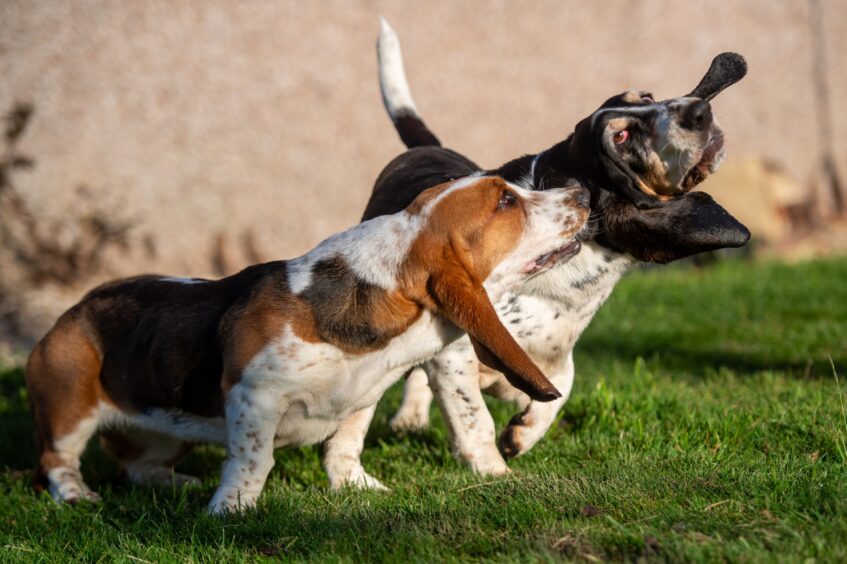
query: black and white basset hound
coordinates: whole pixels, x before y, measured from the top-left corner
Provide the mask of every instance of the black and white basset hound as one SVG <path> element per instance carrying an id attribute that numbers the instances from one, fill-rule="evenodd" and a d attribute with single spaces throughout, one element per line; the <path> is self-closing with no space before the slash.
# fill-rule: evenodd
<path id="1" fill-rule="evenodd" d="M 467 338 L 458 341 L 408 376 L 403 404 L 391 423 L 395 430 L 416 430 L 428 425 L 429 407 L 434 391 L 448 426 L 455 454 L 482 474 L 501 474 L 508 471 L 504 458 L 524 454 L 546 433 L 570 393 L 574 375 L 572 350 L 578 338 L 622 275 L 638 262 L 665 263 L 710 250 L 745 245 L 750 232 L 707 194 L 690 190 L 718 168 L 723 156 L 723 132 L 714 119 L 709 101 L 746 74 L 746 64 L 742 56 L 730 52 L 718 55 L 697 87 L 689 95 L 656 102 L 648 92 L 630 91 L 610 98 L 577 125 L 568 138 L 537 154 L 523 156 L 487 172 L 463 155 L 442 146 L 420 117 L 407 85 L 397 36 L 383 19 L 377 50 L 384 105 L 408 150 L 387 164 L 376 182 L 362 219 L 368 219 L 401 209 L 423 189 L 450 179 L 473 175 L 497 175 L 533 191 L 582 184 L 591 194 L 591 227 L 581 237 L 583 250 L 575 259 L 534 278 L 500 299 L 495 306 L 504 324 L 538 364 L 544 367 L 563 396 L 550 403 L 536 403 L 507 383 L 497 371 L 477 363 Z M 479 390 L 516 401 L 522 410 L 501 433 L 498 452 L 493 422 Z"/>

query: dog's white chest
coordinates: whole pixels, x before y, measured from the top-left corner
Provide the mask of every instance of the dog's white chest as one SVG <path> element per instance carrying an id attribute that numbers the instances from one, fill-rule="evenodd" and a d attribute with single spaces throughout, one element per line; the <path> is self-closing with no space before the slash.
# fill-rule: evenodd
<path id="1" fill-rule="evenodd" d="M 530 354 L 550 361 L 566 357 L 599 308 L 608 297 L 619 279 L 636 262 L 630 256 L 618 254 L 591 243 L 585 243 L 581 252 L 567 264 L 551 270 L 531 280 L 517 293 L 508 293 L 497 303 L 497 311 L 509 331 Z"/>
<path id="2" fill-rule="evenodd" d="M 274 442 L 276 446 L 315 444 L 331 436 L 343 420 L 353 413 L 377 403 L 387 388 L 413 366 L 431 357 L 461 334 L 454 326 L 425 312 L 412 326 L 382 349 L 363 354 L 346 353 L 329 344 L 305 342 L 286 328 L 281 336 L 256 356 L 245 371 L 242 380 L 229 394 L 230 398 L 246 397 L 245 402 L 229 401 L 233 406 L 242 403 L 245 410 L 257 402 L 274 401 L 273 411 L 280 415 Z M 228 419 L 236 415 L 227 412 Z"/>

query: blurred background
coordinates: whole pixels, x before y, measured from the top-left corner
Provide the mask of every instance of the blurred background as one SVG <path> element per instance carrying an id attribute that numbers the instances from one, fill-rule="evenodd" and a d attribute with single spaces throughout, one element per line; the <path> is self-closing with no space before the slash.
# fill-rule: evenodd
<path id="1" fill-rule="evenodd" d="M 403 148 L 382 107 L 376 73 L 375 42 L 382 14 L 400 35 L 412 91 L 423 116 L 442 141 L 488 168 L 566 138 L 577 121 L 611 96 L 629 88 L 650 90 L 658 99 L 686 94 L 697 84 L 715 54 L 729 50 L 741 52 L 749 62 L 749 76 L 712 103 L 727 135 L 728 157 L 720 173 L 701 185 L 753 230 L 756 256 L 793 260 L 847 250 L 844 201 L 847 197 L 847 116 L 841 107 L 847 98 L 847 3 L 839 0 L 748 0 L 740 2 L 648 0 L 493 2 L 272 1 L 263 2 L 211 1 L 73 2 L 3 0 L 0 7 L 0 112 L 5 118 L 0 161 L 0 340 L 7 349 L 27 346 L 92 285 L 115 276 L 154 271 L 176 275 L 221 276 L 253 262 L 298 256 L 327 236 L 357 223 L 378 172 Z"/>

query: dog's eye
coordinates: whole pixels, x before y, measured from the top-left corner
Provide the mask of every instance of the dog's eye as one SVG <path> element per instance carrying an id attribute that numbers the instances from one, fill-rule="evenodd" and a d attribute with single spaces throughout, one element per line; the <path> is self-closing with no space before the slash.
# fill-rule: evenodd
<path id="1" fill-rule="evenodd" d="M 517 198 L 512 192 L 508 191 L 504 191 L 498 203 L 498 209 L 504 209 L 513 206 L 517 203 Z"/>
<path id="2" fill-rule="evenodd" d="M 622 130 L 616 132 L 613 136 L 613 142 L 616 144 L 621 144 L 627 141 L 630 135 L 629 130 Z"/>

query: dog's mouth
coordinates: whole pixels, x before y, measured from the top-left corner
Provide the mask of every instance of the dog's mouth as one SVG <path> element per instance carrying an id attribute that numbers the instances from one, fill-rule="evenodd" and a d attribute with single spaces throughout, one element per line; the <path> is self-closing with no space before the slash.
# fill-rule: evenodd
<path id="1" fill-rule="evenodd" d="M 541 255 L 527 264 L 524 270 L 526 274 L 534 275 L 550 268 L 556 264 L 566 262 L 578 254 L 581 249 L 581 243 L 577 240 L 573 240 L 565 245 L 554 250 Z"/>
<path id="2" fill-rule="evenodd" d="M 681 184 L 682 192 L 688 192 L 704 180 L 711 174 L 717 171 L 723 158 L 724 152 L 724 137 L 722 132 L 718 128 L 711 136 L 703 151 L 700 161 L 694 165 L 684 178 Z"/>

